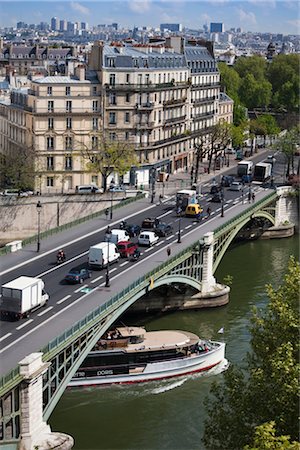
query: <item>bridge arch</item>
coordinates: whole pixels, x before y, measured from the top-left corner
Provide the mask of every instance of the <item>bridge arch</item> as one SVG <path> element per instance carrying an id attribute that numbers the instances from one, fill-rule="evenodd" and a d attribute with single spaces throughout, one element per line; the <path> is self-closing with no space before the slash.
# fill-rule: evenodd
<path id="1" fill-rule="evenodd" d="M 261 217 L 266 219 L 270 221 L 273 226 L 275 225 L 275 217 L 269 212 L 265 210 L 261 210 L 254 212 L 251 216 L 247 217 L 233 228 L 226 234 L 222 243 L 220 251 L 218 252 L 213 264 L 213 274 L 216 270 L 228 248 L 241 229 L 250 221 L 255 218 Z"/>

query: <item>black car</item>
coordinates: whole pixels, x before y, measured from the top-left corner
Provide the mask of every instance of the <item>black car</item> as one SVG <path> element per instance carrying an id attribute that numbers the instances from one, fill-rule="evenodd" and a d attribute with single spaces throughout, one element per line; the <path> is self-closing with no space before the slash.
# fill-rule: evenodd
<path id="1" fill-rule="evenodd" d="M 212 185 L 210 190 L 210 194 L 214 194 L 220 192 L 222 188 L 221 185 L 214 184 L 216 185 Z"/>
<path id="2" fill-rule="evenodd" d="M 143 220 L 142 225 L 142 229 L 156 229 L 157 227 L 160 222 L 160 220 L 156 218 L 147 218 Z"/>
<path id="3" fill-rule="evenodd" d="M 211 199 L 211 202 L 215 202 L 218 203 L 222 202 L 222 192 L 216 192 Z"/>
<path id="4" fill-rule="evenodd" d="M 234 177 L 229 175 L 224 175 L 223 177 L 222 175 L 221 184 L 222 186 L 227 187 L 231 186 L 232 182 L 234 181 Z"/>
<path id="5" fill-rule="evenodd" d="M 160 237 L 164 237 L 168 235 L 172 234 L 173 230 L 173 228 L 171 225 L 164 223 L 160 223 L 156 226 L 155 230 L 155 234 Z"/>
<path id="6" fill-rule="evenodd" d="M 141 228 L 139 225 L 133 224 L 126 224 L 125 229 L 128 233 L 130 237 L 134 237 L 139 235 Z"/>
<path id="7" fill-rule="evenodd" d="M 69 283 L 83 283 L 84 280 L 91 277 L 91 271 L 87 270 L 89 269 L 82 268 L 80 269 L 76 268 L 72 268 L 69 273 L 65 276 L 64 280 Z"/>

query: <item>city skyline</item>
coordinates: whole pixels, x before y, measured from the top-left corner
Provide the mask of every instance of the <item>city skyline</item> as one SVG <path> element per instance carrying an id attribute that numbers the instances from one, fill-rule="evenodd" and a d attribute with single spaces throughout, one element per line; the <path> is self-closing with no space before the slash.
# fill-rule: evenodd
<path id="1" fill-rule="evenodd" d="M 148 26 L 158 28 L 161 23 L 181 23 L 184 28 L 201 29 L 205 23 L 208 27 L 211 22 L 223 22 L 225 31 L 231 28 L 240 28 L 244 31 L 278 33 L 295 35 L 300 33 L 300 27 L 299 2 L 292 0 L 250 0 L 241 2 L 233 0 L 188 1 L 176 0 L 171 1 L 165 0 L 156 1 L 148 0 L 99 1 L 62 2 L 54 0 L 55 1 L 15 1 L 0 1 L 0 27 L 15 27 L 18 21 L 22 21 L 29 24 L 34 23 L 46 22 L 50 23 L 52 16 L 69 21 L 87 22 L 91 27 L 100 24 L 110 24 L 116 21 L 120 27 L 131 28 L 135 26 Z"/>

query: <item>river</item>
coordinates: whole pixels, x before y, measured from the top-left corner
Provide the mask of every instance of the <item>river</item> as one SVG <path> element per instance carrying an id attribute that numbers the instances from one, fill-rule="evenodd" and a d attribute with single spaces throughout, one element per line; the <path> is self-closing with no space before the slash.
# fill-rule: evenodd
<path id="1" fill-rule="evenodd" d="M 147 383 L 135 386 L 122 386 L 95 388 L 65 392 L 49 420 L 52 429 L 70 434 L 75 438 L 75 450 L 110 450 L 114 449 L 131 450 L 203 450 L 201 439 L 203 432 L 203 422 L 206 416 L 203 402 L 209 391 L 212 381 L 220 379 L 222 374 L 188 376 L 187 378 Z M 154 318 L 145 324 L 147 330 L 170 329 L 181 329 L 190 331 L 204 337 L 223 340 L 227 343 L 226 357 L 232 363 L 242 366 L 249 347 L 249 320 L 251 316 L 251 310 L 254 305 L 263 308 L 268 301 L 265 291 L 265 284 L 270 283 L 277 287 L 281 282 L 291 253 L 299 260 L 299 236 L 288 239 L 245 242 L 231 248 L 225 255 L 216 273 L 217 280 L 222 281 L 227 274 L 233 276 L 233 281 L 229 304 L 224 307 L 200 311 L 177 312 Z M 220 327 L 224 327 L 224 335 L 216 334 Z"/>

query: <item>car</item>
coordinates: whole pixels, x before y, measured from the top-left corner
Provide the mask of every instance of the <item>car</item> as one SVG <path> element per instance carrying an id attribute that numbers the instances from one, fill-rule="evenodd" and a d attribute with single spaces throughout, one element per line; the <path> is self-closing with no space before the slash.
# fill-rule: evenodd
<path id="1" fill-rule="evenodd" d="M 141 230 L 141 227 L 139 225 L 135 224 L 127 224 L 125 225 L 125 229 L 131 238 L 132 237 L 138 236 Z"/>
<path id="2" fill-rule="evenodd" d="M 65 277 L 64 280 L 68 283 L 83 283 L 84 280 L 88 278 L 91 278 L 91 271 L 85 268 L 72 268 Z"/>
<path id="3" fill-rule="evenodd" d="M 234 191 L 239 191 L 241 190 L 243 185 L 241 184 L 243 183 L 237 182 L 233 182 L 229 188 L 227 189 Z"/>
<path id="4" fill-rule="evenodd" d="M 229 187 L 232 183 L 234 181 L 234 177 L 229 175 L 223 175 L 221 181 L 221 185 L 225 187 Z"/>
<path id="5" fill-rule="evenodd" d="M 150 247 L 156 243 L 158 242 L 159 238 L 154 232 L 150 231 L 144 231 L 139 235 L 138 240 L 138 244 L 141 246 L 146 246 Z"/>
<path id="6" fill-rule="evenodd" d="M 125 192 L 125 187 L 123 186 L 115 185 L 111 185 L 109 188 L 109 192 Z"/>
<path id="7" fill-rule="evenodd" d="M 194 218 L 198 220 L 201 218 L 203 211 L 203 210 L 199 204 L 197 203 L 190 203 L 192 204 L 188 204 L 185 210 L 185 216 Z"/>
<path id="8" fill-rule="evenodd" d="M 222 202 L 222 197 L 223 199 L 222 192 L 216 192 L 212 197 L 210 201 L 215 203 L 219 203 Z"/>
<path id="9" fill-rule="evenodd" d="M 155 228 L 155 234 L 160 237 L 164 237 L 172 234 L 173 233 L 173 229 L 172 225 L 164 223 L 159 223 Z"/>
<path id="10" fill-rule="evenodd" d="M 156 218 L 147 218 L 143 220 L 142 225 L 142 229 L 155 229 L 156 227 L 160 222 L 160 220 Z"/>
<path id="11" fill-rule="evenodd" d="M 210 194 L 215 194 L 217 192 L 221 191 L 222 187 L 221 185 L 215 184 L 213 185 L 212 185 L 210 190 Z"/>
<path id="12" fill-rule="evenodd" d="M 133 255 L 133 254 L 137 252 L 138 248 L 137 244 L 133 243 L 135 242 L 127 241 L 121 241 L 117 243 L 117 248 L 121 256 L 122 257 L 126 258 Z"/>

